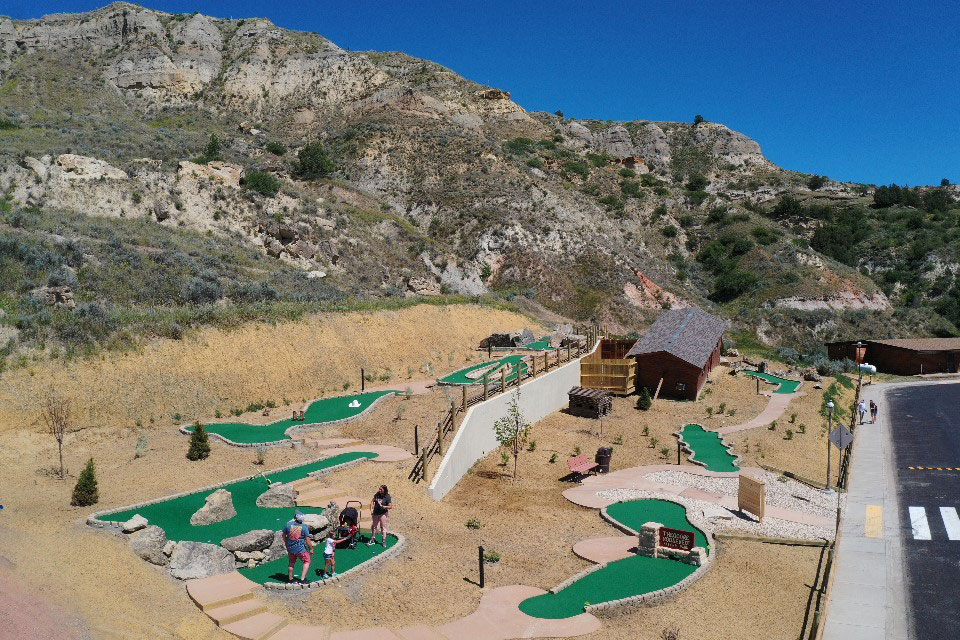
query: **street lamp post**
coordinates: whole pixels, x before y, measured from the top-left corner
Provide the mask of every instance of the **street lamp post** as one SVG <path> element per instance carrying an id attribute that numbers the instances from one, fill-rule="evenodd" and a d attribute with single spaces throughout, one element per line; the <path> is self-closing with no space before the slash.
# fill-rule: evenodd
<path id="1" fill-rule="evenodd" d="M 831 457 L 831 444 L 829 436 L 832 431 L 832 417 L 835 405 L 832 400 L 827 402 L 828 416 L 828 430 L 827 447 L 828 451 L 827 460 L 826 484 L 825 489 L 830 492 Z"/>

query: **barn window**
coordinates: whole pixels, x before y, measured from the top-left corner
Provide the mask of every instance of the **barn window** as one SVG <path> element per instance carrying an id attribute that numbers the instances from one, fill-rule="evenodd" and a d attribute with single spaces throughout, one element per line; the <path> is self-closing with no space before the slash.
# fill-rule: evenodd
<path id="1" fill-rule="evenodd" d="M 686 389 L 686 384 L 681 382 L 678 382 L 676 388 L 677 391 L 685 391 Z"/>

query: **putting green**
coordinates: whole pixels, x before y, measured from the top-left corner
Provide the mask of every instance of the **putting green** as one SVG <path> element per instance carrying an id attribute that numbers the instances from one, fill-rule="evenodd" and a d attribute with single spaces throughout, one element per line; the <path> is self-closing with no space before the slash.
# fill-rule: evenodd
<path id="1" fill-rule="evenodd" d="M 802 383 L 801 381 L 793 380 L 780 377 L 765 373 L 749 371 L 743 372 L 749 376 L 759 378 L 768 382 L 779 385 L 773 393 L 782 394 L 793 394 Z"/>
<path id="2" fill-rule="evenodd" d="M 336 559 L 336 572 L 341 574 L 379 555 L 390 548 L 394 547 L 399 540 L 393 535 L 389 534 L 386 548 L 378 543 L 371 546 L 364 544 L 367 537 L 363 536 L 356 549 L 338 548 L 335 555 Z M 237 570 L 247 578 L 260 584 L 271 582 L 287 582 L 288 558 L 285 556 L 279 559 L 260 565 L 254 568 L 241 568 Z M 318 570 L 324 570 L 324 561 L 321 541 L 314 552 L 307 581 L 319 580 Z M 303 565 L 297 563 L 295 576 L 299 577 Z"/>
<path id="3" fill-rule="evenodd" d="M 675 585 L 694 573 L 699 568 L 679 561 L 663 558 L 657 559 L 638 555 L 610 563 L 602 569 L 592 572 L 556 593 L 549 593 L 524 600 L 519 606 L 520 610 L 533 617 L 551 619 L 567 618 L 583 613 L 586 604 L 599 604 L 647 593 Z M 659 522 L 668 527 L 694 531 L 697 545 L 708 549 L 706 535 L 687 520 L 685 507 L 669 501 L 652 499 L 646 499 L 610 505 L 606 513 L 615 520 L 635 530 L 640 530 L 645 522 Z"/>
<path id="4" fill-rule="evenodd" d="M 266 425 L 252 425 L 244 423 L 215 423 L 204 426 L 209 433 L 216 434 L 234 443 L 247 444 L 270 443 L 289 439 L 286 431 L 293 427 L 309 425 L 321 425 L 345 420 L 358 416 L 369 408 L 382 397 L 395 393 L 395 391 L 380 391 L 361 394 L 320 399 L 310 404 L 305 413 L 305 421 L 297 421 L 286 419 Z M 185 427 L 186 432 L 193 432 L 193 426 Z M 358 406 L 350 407 L 355 401 Z"/>
<path id="5" fill-rule="evenodd" d="M 500 359 L 482 363 L 465 368 L 439 380 L 440 384 L 455 385 L 466 385 L 483 384 L 483 377 L 475 379 L 468 377 L 469 373 L 485 368 L 491 367 L 486 376 L 491 383 L 496 383 L 499 379 L 501 369 L 507 366 L 507 381 L 509 382 L 515 379 L 514 367 L 519 363 L 522 371 L 526 373 L 526 365 L 522 364 L 523 355 L 511 355 Z"/>
<path id="6" fill-rule="evenodd" d="M 708 470 L 719 472 L 734 472 L 739 471 L 739 467 L 735 464 L 736 458 L 723 444 L 718 433 L 705 430 L 702 426 L 695 424 L 688 424 L 683 427 L 681 434 L 683 440 L 693 452 L 692 457 L 698 462 L 703 463 Z"/>
<path id="7" fill-rule="evenodd" d="M 523 347 L 525 349 L 537 351 L 550 351 L 554 350 L 551 344 L 549 339 L 541 340 L 540 341 L 532 342 L 528 344 Z"/>
<path id="8" fill-rule="evenodd" d="M 101 520 L 123 522 L 139 513 L 151 523 L 164 529 L 168 539 L 176 541 L 191 541 L 218 544 L 224 539 L 259 529 L 280 530 L 294 515 L 298 508 L 263 508 L 256 506 L 256 498 L 269 488 L 265 479 L 258 477 L 253 479 L 241 480 L 222 487 L 231 493 L 237 515 L 229 520 L 204 526 L 194 526 L 190 524 L 190 517 L 205 504 L 205 498 L 216 490 L 205 490 L 153 504 L 100 516 Z M 351 452 L 320 460 L 283 471 L 265 474 L 270 481 L 288 483 L 305 477 L 310 473 L 362 458 L 375 458 L 378 454 L 367 452 Z M 303 513 L 322 513 L 322 509 L 299 508 Z"/>

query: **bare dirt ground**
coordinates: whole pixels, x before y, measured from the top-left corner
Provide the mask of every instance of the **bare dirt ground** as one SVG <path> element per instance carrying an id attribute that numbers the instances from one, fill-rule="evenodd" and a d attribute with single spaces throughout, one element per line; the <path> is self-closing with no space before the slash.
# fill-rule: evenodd
<path id="1" fill-rule="evenodd" d="M 715 426 L 742 422 L 760 411 L 767 399 L 756 396 L 753 380 L 728 375 L 722 366 L 714 373 L 708 394 L 698 402 L 659 401 L 646 413 L 634 408 L 635 398 L 615 399 L 613 415 L 604 419 L 601 438 L 598 422 L 555 413 L 533 428 L 536 448 L 522 453 L 516 482 L 496 452 L 481 462 L 443 502 L 427 498 L 424 484 L 414 485 L 406 479 L 411 463 L 385 464 L 370 462 L 327 476 L 324 483 L 368 496 L 380 483 L 388 483 L 396 503 L 390 525 L 408 537 L 409 545 L 399 557 L 341 584 L 298 596 L 265 596 L 271 609 L 295 619 L 345 630 L 384 624 L 444 623 L 474 611 L 482 591 L 477 587 L 477 544 L 501 553 L 501 563 L 487 567 L 487 588 L 517 583 L 549 588 L 589 565 L 572 554 L 571 545 L 583 538 L 616 534 L 595 512 L 564 500 L 566 458 L 577 448 L 590 455 L 601 445 L 614 446 L 613 468 L 663 462 L 658 448 L 669 446 L 668 460 L 676 460 L 675 440 L 670 433 L 689 421 Z M 211 458 L 200 462 L 186 461 L 187 440 L 168 422 L 128 429 L 120 410 L 111 426 L 90 427 L 70 435 L 65 453 L 70 476 L 65 483 L 50 475 L 57 454 L 51 438 L 34 428 L 0 431 L 0 539 L 3 558 L 0 577 L 32 597 L 46 612 L 37 619 L 66 628 L 61 637 L 122 638 L 228 638 L 189 601 L 182 583 L 135 557 L 121 536 L 91 529 L 81 523 L 90 510 L 68 506 L 75 475 L 90 456 L 97 461 L 101 500 L 95 509 L 106 509 L 255 473 L 253 452 L 213 442 Z M 596 638 L 657 638 L 663 627 L 678 625 L 686 638 L 795 638 L 800 629 L 807 590 L 816 568 L 817 551 L 731 541 L 722 545 L 715 565 L 701 581 L 667 604 L 609 618 Z M 448 400 L 436 389 L 426 394 L 385 400 L 363 418 L 321 431 L 326 437 L 348 436 L 412 449 L 413 424 L 434 427 Z M 231 400 L 210 401 L 218 392 L 203 391 L 204 349 L 192 356 L 196 367 L 184 389 L 194 389 L 196 406 L 223 407 L 283 395 L 285 377 L 276 372 L 267 374 L 271 393 L 242 397 L 243 377 L 230 385 Z M 468 328 L 450 367 L 450 351 L 439 350 L 434 364 L 438 374 L 483 356 L 466 349 L 484 329 Z M 267 451 L 267 469 L 311 459 L 313 451 L 280 448 Z M 168 371 L 176 369 L 155 353 L 123 356 Z M 94 362 L 90 371 L 73 368 L 63 375 L 90 381 L 106 369 Z M 707 419 L 705 407 L 722 403 L 736 415 Z M 513 330 L 527 321 L 494 315 L 487 327 L 502 322 Z M 150 450 L 140 459 L 133 458 L 138 436 L 147 436 Z M 410 348 L 412 368 L 431 347 L 415 344 Z M 123 381 L 119 370 L 108 388 L 120 394 Z M 225 335 L 217 348 L 240 354 Z M 171 388 L 155 402 L 168 404 L 176 394 Z M 38 546 L 45 549 L 55 562 L 41 562 Z M 465 527 L 471 518 L 480 521 L 479 530 Z M 98 404 L 111 405 L 112 396 L 103 396 Z M 748 614 L 741 611 L 743 601 L 752 603 Z M 131 362 L 122 371 L 137 373 Z"/>

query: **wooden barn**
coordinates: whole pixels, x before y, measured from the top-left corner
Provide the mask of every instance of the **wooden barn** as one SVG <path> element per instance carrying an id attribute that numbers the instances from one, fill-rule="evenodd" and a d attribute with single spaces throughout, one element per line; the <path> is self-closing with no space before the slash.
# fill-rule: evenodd
<path id="1" fill-rule="evenodd" d="M 637 387 L 647 387 L 655 397 L 666 397 L 695 400 L 704 386 L 710 372 L 720 361 L 725 323 L 722 319 L 696 308 L 665 311 L 645 334 L 627 353 L 625 357 L 637 359 Z"/>
<path id="2" fill-rule="evenodd" d="M 922 338 L 915 339 L 864 340 L 860 349 L 863 353 L 862 361 L 874 365 L 880 372 L 904 375 L 911 375 L 935 373 L 960 373 L 960 338 Z M 849 358 L 856 360 L 856 343 L 852 341 L 827 343 L 828 354 L 831 359 Z"/>

